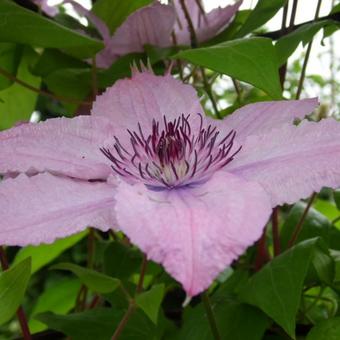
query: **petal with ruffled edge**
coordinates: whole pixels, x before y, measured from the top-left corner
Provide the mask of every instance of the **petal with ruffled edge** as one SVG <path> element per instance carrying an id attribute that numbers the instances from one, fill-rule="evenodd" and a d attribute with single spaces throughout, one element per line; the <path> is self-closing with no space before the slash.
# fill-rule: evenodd
<path id="1" fill-rule="evenodd" d="M 134 52 L 144 52 L 144 45 L 152 45 L 160 47 L 166 47 L 171 45 L 171 41 L 170 39 L 175 19 L 175 14 L 172 6 L 164 5 L 156 2 L 151 5 L 142 8 L 132 13 L 115 32 L 111 39 L 110 43 L 106 45 L 105 49 L 98 54 L 98 58 L 99 66 L 106 68 L 110 66 L 119 57 Z"/>
<path id="2" fill-rule="evenodd" d="M 276 101 L 260 102 L 247 105 L 237 110 L 222 121 L 215 121 L 215 122 L 221 131 L 230 131 L 231 129 L 235 130 L 237 134 L 236 140 L 239 144 L 249 135 L 260 135 L 268 132 L 273 129 L 281 127 L 284 124 L 293 124 L 294 119 L 302 119 L 313 111 L 318 104 L 318 98 L 312 98 L 310 99 Z"/>
<path id="3" fill-rule="evenodd" d="M 136 130 L 139 122 L 145 134 L 151 133 L 153 119 L 163 124 L 163 115 L 169 121 L 183 115 L 191 115 L 191 120 L 192 128 L 198 127 L 200 121 L 196 113 L 204 113 L 195 90 L 192 86 L 184 84 L 170 75 L 160 76 L 156 76 L 150 71 L 145 70 L 142 72 L 134 72 L 131 79 L 123 79 L 116 82 L 114 86 L 106 90 L 102 95 L 98 96 L 94 103 L 91 114 L 94 116 L 103 116 L 114 122 L 119 138 L 129 143 L 130 136 L 126 133 L 126 129 Z"/>
<path id="4" fill-rule="evenodd" d="M 97 228 L 104 231 L 116 226 L 113 207 L 115 203 L 114 195 L 115 189 L 114 184 L 102 183 L 95 183 L 59 177 L 46 173 L 30 177 L 23 174 L 14 179 L 6 179 L 0 185 L 0 245 L 17 245 L 21 246 L 44 243 L 52 243 L 55 239 L 64 237 L 78 232 L 90 226 Z"/>
<path id="5" fill-rule="evenodd" d="M 220 272 L 229 265 L 259 238 L 271 211 L 269 199 L 266 193 L 257 183 L 244 181 L 236 176 L 222 172 L 218 172 L 206 183 L 194 188 L 185 188 L 173 190 L 151 191 L 141 184 L 130 185 L 122 181 L 117 188 L 117 196 L 116 215 L 119 226 L 126 235 L 147 254 L 148 258 L 162 264 L 171 275 L 181 283 L 189 296 L 194 296 L 208 287 Z"/>
<path id="6" fill-rule="evenodd" d="M 9 173 L 24 172 L 32 174 L 39 172 L 49 171 L 55 173 L 66 175 L 72 177 L 86 179 L 106 179 L 112 171 L 110 168 L 107 158 L 100 152 L 99 148 L 104 145 L 104 141 L 113 137 L 115 129 L 113 125 L 107 120 L 103 118 L 83 117 L 77 117 L 72 119 L 64 118 L 58 118 L 35 124 L 25 124 L 0 133 L 0 173 L 3 174 Z"/>
<path id="7" fill-rule="evenodd" d="M 249 180 L 256 181 L 262 185 L 271 197 L 272 206 L 295 202 L 310 195 L 313 191 L 318 192 L 324 186 L 335 188 L 340 187 L 340 123 L 332 119 L 326 119 L 317 123 L 313 122 L 303 121 L 299 126 L 287 125 L 260 136 L 250 136 L 245 142 L 241 151 L 225 170 Z"/>
<path id="8" fill-rule="evenodd" d="M 243 1 L 239 1 L 233 5 L 227 6 L 223 8 L 217 8 L 208 13 L 204 13 L 203 7 L 198 5 L 199 0 L 186 0 L 185 3 L 190 15 L 195 31 L 197 39 L 199 43 L 208 40 L 216 35 L 229 24 L 232 18 L 238 10 Z M 174 33 L 176 37 L 176 43 L 179 45 L 190 45 L 190 34 L 183 10 L 179 0 L 175 0 L 174 3 L 177 15 L 177 19 L 174 28 Z"/>

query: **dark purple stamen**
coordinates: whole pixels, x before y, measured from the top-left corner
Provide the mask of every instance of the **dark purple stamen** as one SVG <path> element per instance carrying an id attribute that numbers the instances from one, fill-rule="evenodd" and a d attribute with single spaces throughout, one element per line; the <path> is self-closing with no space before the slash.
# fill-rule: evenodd
<path id="1" fill-rule="evenodd" d="M 161 131 L 159 122 L 153 120 L 151 134 L 147 136 L 139 122 L 136 131 L 127 130 L 130 140 L 131 147 L 123 146 L 117 137 L 114 137 L 114 147 L 99 149 L 112 163 L 111 168 L 121 176 L 139 180 L 151 187 L 161 187 L 171 188 L 189 185 L 206 180 L 216 171 L 224 167 L 232 161 L 242 147 L 238 147 L 231 155 L 230 153 L 234 146 L 236 132 L 232 130 L 225 136 L 221 136 L 216 127 L 211 124 L 205 127 L 202 115 L 199 114 L 200 124 L 196 135 L 192 130 L 189 119 L 190 115 L 186 116 L 182 115 L 170 122 L 163 116 L 164 127 Z"/>

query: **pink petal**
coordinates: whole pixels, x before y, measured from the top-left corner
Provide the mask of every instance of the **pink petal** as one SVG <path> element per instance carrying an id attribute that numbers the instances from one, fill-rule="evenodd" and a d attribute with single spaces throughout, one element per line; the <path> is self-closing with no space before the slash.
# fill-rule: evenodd
<path id="1" fill-rule="evenodd" d="M 170 46 L 171 42 L 170 38 L 175 19 L 175 15 L 172 6 L 163 5 L 155 1 L 152 5 L 144 7 L 131 14 L 115 32 L 111 39 L 111 41 L 102 52 L 98 53 L 98 66 L 106 68 L 112 64 L 114 60 L 121 56 L 134 52 L 144 52 L 144 45 L 154 45 L 160 47 Z"/>
<path id="2" fill-rule="evenodd" d="M 23 246 L 31 244 L 52 243 L 55 239 L 67 236 L 78 232 L 90 226 L 106 231 L 116 225 L 113 213 L 114 197 L 114 186 L 107 183 L 93 183 L 54 176 L 48 173 L 29 177 L 23 174 L 14 179 L 7 179 L 0 183 L 0 217 L 0 245 L 16 245 Z"/>
<path id="3" fill-rule="evenodd" d="M 73 119 L 61 118 L 51 119 L 45 122 L 34 124 L 25 124 L 0 133 L 0 173 L 4 174 L 8 172 L 25 172 L 32 173 L 48 171 L 82 179 L 106 179 L 111 172 L 107 159 L 102 154 L 99 149 L 104 145 L 104 141 L 108 139 L 112 139 L 114 134 L 114 128 L 112 124 L 105 119 L 89 117 L 78 117 Z"/>
<path id="4" fill-rule="evenodd" d="M 48 0 L 33 0 L 33 1 L 37 6 L 41 7 L 41 10 L 48 15 L 52 17 L 56 16 L 59 12 L 57 6 L 52 6 L 48 5 Z"/>
<path id="5" fill-rule="evenodd" d="M 236 141 L 241 142 L 249 135 L 266 133 L 287 123 L 293 123 L 296 118 L 302 119 L 313 111 L 318 104 L 317 98 L 311 98 L 311 99 L 283 101 L 272 101 L 249 104 L 237 110 L 232 114 L 224 119 L 222 122 L 218 122 L 218 126 L 222 130 L 230 131 L 230 129 L 234 129 L 237 134 Z"/>
<path id="6" fill-rule="evenodd" d="M 140 73 L 135 71 L 131 79 L 125 79 L 117 81 L 113 87 L 107 89 L 105 93 L 97 97 L 93 105 L 92 115 L 97 116 L 103 116 L 114 122 L 120 138 L 124 138 L 129 137 L 125 130 L 129 129 L 136 130 L 139 122 L 145 133 L 150 133 L 153 119 L 158 120 L 162 124 L 164 115 L 169 120 L 174 119 L 183 114 L 186 115 L 190 114 L 193 119 L 200 123 L 196 113 L 204 114 L 195 90 L 192 86 L 184 84 L 178 80 L 174 79 L 171 75 L 157 76 L 147 71 Z"/>
<path id="7" fill-rule="evenodd" d="M 223 8 L 217 8 L 208 13 L 203 14 L 197 3 L 200 0 L 186 0 L 185 2 L 191 18 L 195 31 L 197 39 L 199 43 L 206 41 L 215 36 L 226 27 L 227 27 L 233 17 L 243 2 L 239 1 L 233 5 L 227 6 Z M 182 45 L 190 45 L 190 33 L 188 28 L 188 24 L 183 11 L 179 0 L 175 0 L 174 4 L 177 14 L 177 19 L 174 28 L 177 44 Z"/>
<path id="8" fill-rule="evenodd" d="M 121 230 L 153 260 L 162 264 L 171 275 L 181 283 L 189 296 L 194 296 L 208 287 L 220 272 L 228 266 L 259 238 L 271 211 L 268 197 L 258 184 L 245 181 L 231 174 L 220 172 L 204 184 L 193 188 L 184 188 L 175 190 L 153 191 L 149 190 L 142 184 L 130 185 L 124 182 L 120 183 L 117 189 L 117 195 L 116 216 Z"/>
<path id="9" fill-rule="evenodd" d="M 242 150 L 228 166 L 227 170 L 245 178 L 245 179 L 259 182 L 271 196 L 272 206 L 295 202 L 310 195 L 313 191 L 318 192 L 324 186 L 335 188 L 340 187 L 340 123 L 332 119 L 325 119 L 318 123 L 303 121 L 299 126 L 287 125 L 260 136 L 251 136 L 244 142 Z"/>

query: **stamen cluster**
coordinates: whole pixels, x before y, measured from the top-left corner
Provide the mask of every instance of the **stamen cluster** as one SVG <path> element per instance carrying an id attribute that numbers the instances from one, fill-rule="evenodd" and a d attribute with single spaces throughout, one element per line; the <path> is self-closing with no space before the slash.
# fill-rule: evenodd
<path id="1" fill-rule="evenodd" d="M 126 130 L 130 137 L 130 147 L 123 146 L 118 138 L 114 136 L 115 144 L 109 148 L 104 147 L 99 150 L 112 162 L 112 169 L 121 176 L 140 181 L 155 189 L 171 188 L 195 184 L 207 180 L 213 173 L 227 165 L 241 149 L 241 147 L 231 153 L 234 143 L 236 132 L 232 130 L 221 139 L 219 130 L 211 125 L 203 127 L 203 117 L 199 114 L 201 122 L 198 130 L 195 134 L 190 125 L 190 115 L 186 116 L 182 115 L 172 121 L 168 122 L 164 115 L 163 120 L 163 129 L 158 121 L 153 120 L 151 133 L 146 136 L 139 122 L 137 131 Z"/>

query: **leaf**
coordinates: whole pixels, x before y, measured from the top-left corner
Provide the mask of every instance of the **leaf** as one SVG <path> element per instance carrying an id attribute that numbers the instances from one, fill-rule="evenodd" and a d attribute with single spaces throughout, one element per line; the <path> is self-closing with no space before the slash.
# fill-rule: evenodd
<path id="1" fill-rule="evenodd" d="M 262 340 L 265 330 L 268 326 L 269 322 L 268 318 L 260 311 L 254 307 L 231 300 L 225 299 L 217 303 L 213 303 L 212 306 L 218 329 L 221 336 L 221 340 L 246 340 Z M 184 339 L 207 340 L 213 339 L 209 322 L 204 308 L 201 302 L 196 308 L 188 308 L 185 312 L 183 326 L 175 339 Z"/>
<path id="2" fill-rule="evenodd" d="M 110 339 L 126 311 L 107 308 L 96 308 L 96 309 L 64 316 L 51 313 L 46 313 L 36 316 L 36 319 L 44 323 L 50 328 L 60 331 L 69 336 L 74 340 L 94 340 L 92 339 L 105 340 Z M 137 310 L 130 317 L 120 337 L 122 340 L 144 340 L 146 339 L 155 340 L 155 328 L 151 321 L 147 318 L 143 312 Z"/>
<path id="3" fill-rule="evenodd" d="M 303 240 L 309 239 L 315 237 L 321 237 L 328 245 L 331 227 L 331 223 L 324 215 L 313 208 L 310 208 L 308 213 L 305 219 L 300 233 L 297 239 L 297 243 Z M 290 239 L 296 226 L 299 222 L 304 212 L 306 207 L 306 203 L 302 202 L 297 202 L 291 209 L 281 229 L 281 245 L 282 249 L 287 249 L 287 246 Z"/>
<path id="4" fill-rule="evenodd" d="M 17 254 L 14 260 L 14 264 L 16 264 L 27 258 L 31 257 L 32 261 L 32 274 L 36 272 L 43 267 L 48 264 L 56 258 L 63 252 L 77 243 L 87 235 L 88 231 L 86 230 L 82 232 L 63 239 L 59 239 L 52 244 L 35 246 L 28 246 L 21 249 Z"/>
<path id="5" fill-rule="evenodd" d="M 31 267 L 31 259 L 26 259 L 20 263 L 1 273 L 0 274 L 0 325 L 10 320 L 20 305 L 23 299 L 26 288 L 30 277 Z"/>
<path id="6" fill-rule="evenodd" d="M 314 326 L 308 334 L 306 338 L 306 340 L 339 340 L 340 328 L 340 317 L 336 317 L 331 319 L 330 319 L 319 322 L 318 324 Z"/>
<path id="7" fill-rule="evenodd" d="M 128 16 L 140 8 L 149 5 L 153 0 L 126 0 L 122 1 L 118 0 L 100 0 L 95 2 L 92 11 L 106 23 L 112 33 L 125 21 Z"/>
<path id="8" fill-rule="evenodd" d="M 109 276 L 118 278 L 122 280 L 128 279 L 131 275 L 139 271 L 142 259 L 142 258 L 139 252 L 133 249 L 129 248 L 118 242 L 113 242 L 109 244 L 104 253 L 104 272 Z"/>
<path id="9" fill-rule="evenodd" d="M 236 37 L 242 37 L 260 27 L 264 24 L 276 14 L 280 9 L 282 7 L 287 3 L 287 0 L 259 0 L 247 19 L 239 31 L 237 32 Z"/>
<path id="10" fill-rule="evenodd" d="M 53 287 L 48 287 L 39 297 L 31 313 L 29 322 L 29 326 L 31 333 L 41 332 L 47 328 L 44 324 L 34 319 L 34 316 L 40 313 L 48 311 L 61 314 L 65 314 L 69 312 L 75 305 L 77 297 L 81 284 L 78 279 L 64 279 L 63 281 L 54 283 Z"/>
<path id="11" fill-rule="evenodd" d="M 20 60 L 22 49 L 22 47 L 16 44 L 8 43 L 0 43 L 0 67 L 15 77 L 16 75 Z M 0 91 L 12 85 L 13 81 L 5 77 L 0 74 Z"/>
<path id="12" fill-rule="evenodd" d="M 32 70 L 32 73 L 39 76 L 44 77 L 55 71 L 59 69 L 85 68 L 89 68 L 89 65 L 85 62 L 68 55 L 56 49 L 45 49 L 37 61 Z"/>
<path id="13" fill-rule="evenodd" d="M 337 207 L 340 212 L 340 189 L 337 190 L 334 190 L 334 199 Z"/>
<path id="14" fill-rule="evenodd" d="M 103 48 L 103 44 L 99 41 L 71 30 L 48 19 L 43 16 L 26 9 L 8 0 L 0 0 L 0 41 L 27 44 L 34 46 L 63 49 L 69 53 L 80 58 L 90 57 Z"/>
<path id="15" fill-rule="evenodd" d="M 192 49 L 179 52 L 172 58 L 179 59 L 184 59 L 194 64 L 209 68 L 215 71 L 228 75 L 232 77 L 251 84 L 261 89 L 270 95 L 274 99 L 281 99 L 281 88 L 279 78 L 277 61 L 275 48 L 274 48 L 270 39 L 262 38 L 250 38 L 248 39 L 239 39 L 204 48 Z"/>
<path id="16" fill-rule="evenodd" d="M 316 251 L 319 246 L 319 238 L 314 238 L 300 243 L 287 251 L 276 257 L 258 272 L 250 278 L 247 284 L 242 287 L 239 294 L 241 299 L 245 302 L 258 307 L 269 316 L 286 331 L 289 336 L 295 339 L 295 322 L 296 316 L 300 303 L 302 289 L 305 278 Z"/>
<path id="17" fill-rule="evenodd" d="M 331 20 L 325 20 L 321 21 L 315 22 L 303 25 L 291 33 L 286 35 L 279 39 L 275 45 L 275 49 L 277 50 L 278 62 L 280 66 L 285 63 L 288 58 L 296 49 L 301 42 L 305 45 L 312 40 L 315 34 L 323 27 L 331 23 Z"/>
<path id="18" fill-rule="evenodd" d="M 37 93 L 30 90 L 17 83 L 16 83 L 2 91 L 0 91 L 0 130 L 12 127 L 16 122 L 29 120 L 33 111 L 34 111 L 38 95 Z M 35 62 L 37 55 L 32 49 L 28 47 L 24 49 L 17 74 L 17 78 L 36 88 L 39 88 L 40 82 L 41 79 L 31 74 L 30 69 L 31 65 Z M 0 10 L 0 23 L 1 21 L 1 9 Z M 0 36 L 2 31 L 0 30 Z M 1 7 L 1 1 L 0 6 Z"/>
<path id="19" fill-rule="evenodd" d="M 150 290 L 143 293 L 137 295 L 136 298 L 136 303 L 145 313 L 150 319 L 153 323 L 157 325 L 159 309 L 164 296 L 165 291 L 165 287 L 164 284 L 157 284 L 159 285 L 154 285 Z"/>
<path id="20" fill-rule="evenodd" d="M 58 270 L 64 270 L 73 272 L 80 279 L 82 283 L 95 292 L 102 293 L 108 293 L 114 291 L 120 284 L 120 280 L 110 277 L 104 274 L 98 272 L 91 269 L 84 268 L 74 264 L 70 263 L 61 263 L 51 267 L 51 269 Z"/>

